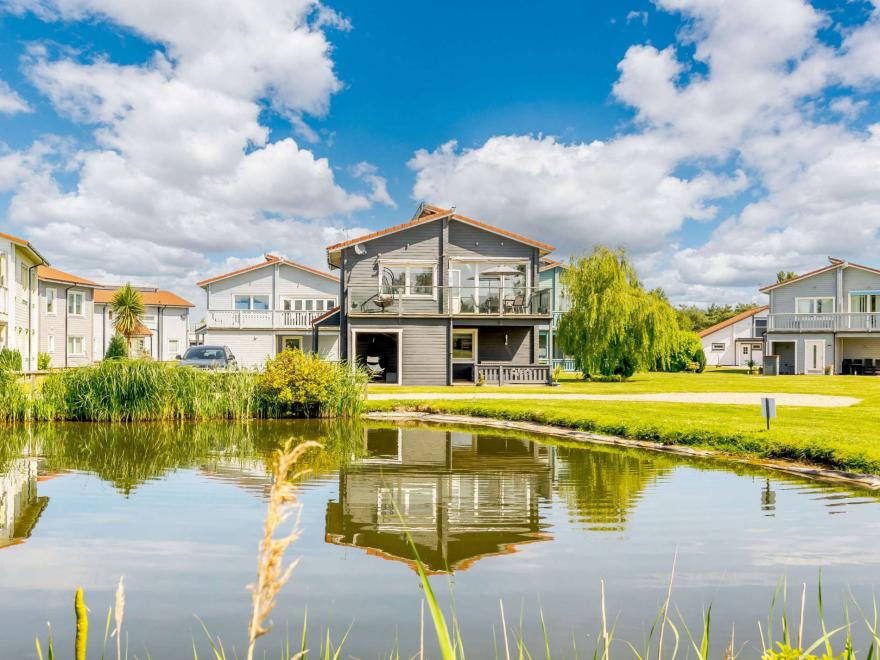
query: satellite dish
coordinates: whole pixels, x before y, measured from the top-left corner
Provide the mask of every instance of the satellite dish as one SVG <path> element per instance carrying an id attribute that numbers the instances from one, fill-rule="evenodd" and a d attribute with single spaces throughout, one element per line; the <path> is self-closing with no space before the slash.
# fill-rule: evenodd
<path id="1" fill-rule="evenodd" d="M 362 255 L 366 254 L 366 247 L 362 244 L 358 244 L 354 246 L 354 252 L 358 255 Z"/>

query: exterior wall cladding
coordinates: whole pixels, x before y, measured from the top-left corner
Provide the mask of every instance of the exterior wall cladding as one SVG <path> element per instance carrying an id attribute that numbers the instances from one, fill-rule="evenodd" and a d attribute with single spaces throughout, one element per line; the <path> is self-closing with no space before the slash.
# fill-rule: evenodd
<path id="1" fill-rule="evenodd" d="M 353 331 L 393 331 L 401 337 L 401 385 L 446 385 L 452 382 L 451 355 L 451 338 L 453 329 L 478 328 L 477 361 L 504 362 L 510 364 L 535 364 L 538 354 L 538 327 L 546 321 L 523 318 L 472 318 L 433 316 L 442 313 L 442 296 L 420 302 L 426 317 L 387 315 L 342 315 L 340 331 L 340 356 L 348 360 L 352 349 Z M 442 219 L 422 224 L 362 243 L 364 254 L 357 254 L 352 246 L 343 249 L 341 259 L 340 300 L 344 310 L 349 309 L 351 301 L 345 297 L 347 289 L 373 287 L 378 291 L 382 260 L 411 260 L 436 264 L 436 285 L 445 286 L 450 261 L 457 259 L 506 259 L 529 262 L 528 284 L 535 287 L 539 282 L 539 252 L 534 247 L 459 221 Z"/>

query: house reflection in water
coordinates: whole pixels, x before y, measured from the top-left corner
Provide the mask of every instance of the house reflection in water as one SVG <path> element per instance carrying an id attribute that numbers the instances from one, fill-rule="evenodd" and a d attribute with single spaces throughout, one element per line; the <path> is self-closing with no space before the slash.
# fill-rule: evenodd
<path id="1" fill-rule="evenodd" d="M 29 537 L 41 514 L 48 504 L 49 497 L 37 497 L 38 465 L 37 459 L 31 458 L 13 459 L 0 477 L 0 549 L 20 543 Z"/>
<path id="2" fill-rule="evenodd" d="M 516 546 L 549 538 L 544 532 L 538 505 L 550 499 L 555 465 L 555 448 L 523 440 L 488 435 L 420 429 L 376 428 L 365 431 L 366 457 L 339 471 L 339 502 L 328 502 L 325 539 L 330 543 L 360 547 L 372 554 L 413 564 L 413 553 L 406 540 L 405 529 L 411 534 L 426 569 L 435 572 L 463 570 L 484 556 L 516 552 Z M 395 512 L 395 502 L 403 519 Z"/>

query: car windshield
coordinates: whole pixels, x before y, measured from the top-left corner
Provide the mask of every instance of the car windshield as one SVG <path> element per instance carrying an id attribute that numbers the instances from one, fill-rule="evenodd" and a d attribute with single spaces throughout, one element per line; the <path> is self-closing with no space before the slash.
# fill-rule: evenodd
<path id="1" fill-rule="evenodd" d="M 184 356 L 184 359 L 189 360 L 195 359 L 214 360 L 223 360 L 225 357 L 225 353 L 222 347 L 203 347 L 193 347 L 189 349 Z"/>

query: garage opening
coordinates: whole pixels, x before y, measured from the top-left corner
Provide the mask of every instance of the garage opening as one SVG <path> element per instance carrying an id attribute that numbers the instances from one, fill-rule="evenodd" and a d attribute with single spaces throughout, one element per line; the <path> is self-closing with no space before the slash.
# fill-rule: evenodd
<path id="1" fill-rule="evenodd" d="M 364 366 L 370 374 L 374 382 L 381 382 L 393 384 L 401 384 L 400 358 L 401 340 L 400 331 L 383 331 L 361 330 L 353 330 L 355 351 L 354 356 L 357 363 Z"/>
<path id="2" fill-rule="evenodd" d="M 796 345 L 794 341 L 772 341 L 770 354 L 779 356 L 779 375 L 794 375 L 796 372 Z"/>

